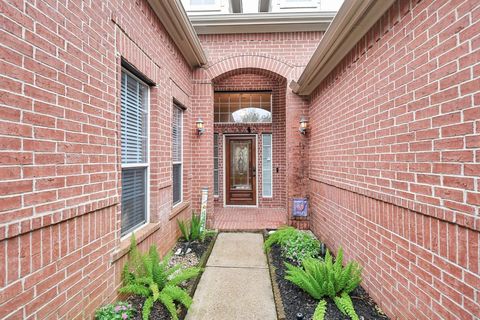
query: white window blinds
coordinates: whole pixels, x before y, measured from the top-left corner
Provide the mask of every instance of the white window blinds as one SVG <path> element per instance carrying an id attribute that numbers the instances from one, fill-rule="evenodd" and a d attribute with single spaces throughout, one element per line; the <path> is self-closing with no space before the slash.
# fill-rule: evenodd
<path id="1" fill-rule="evenodd" d="M 121 122 L 122 168 L 122 209 L 121 234 L 122 236 L 129 233 L 142 224 L 146 223 L 147 219 L 148 151 L 148 86 L 127 72 L 122 70 L 121 95 Z"/>
<path id="2" fill-rule="evenodd" d="M 148 87 L 125 72 L 122 75 L 122 88 L 121 92 L 122 106 L 121 122 L 122 126 L 122 164 L 143 163 L 147 162 L 147 101 Z"/>

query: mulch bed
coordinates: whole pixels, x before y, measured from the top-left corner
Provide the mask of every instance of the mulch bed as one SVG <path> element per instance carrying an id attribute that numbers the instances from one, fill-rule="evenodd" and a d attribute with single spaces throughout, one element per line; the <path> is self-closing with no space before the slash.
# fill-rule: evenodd
<path id="1" fill-rule="evenodd" d="M 172 259 L 180 260 L 185 259 L 187 265 L 190 266 L 188 262 L 197 261 L 201 263 L 206 261 L 204 255 L 209 248 L 211 243 L 215 238 L 215 236 L 211 236 L 206 238 L 204 242 L 195 242 L 190 244 L 192 252 L 182 257 L 173 256 Z M 150 315 L 150 320 L 170 320 L 171 316 L 164 306 L 159 301 L 155 302 Z M 145 298 L 140 296 L 132 295 L 127 299 L 137 311 L 133 319 L 136 320 L 142 320 L 142 309 Z M 193 278 L 180 286 L 186 288 L 192 296 L 195 289 L 195 284 L 198 278 Z M 179 248 L 184 246 L 185 243 L 179 241 L 172 250 L 173 253 Z M 179 313 L 179 319 L 183 319 L 186 313 L 183 306 Z M 191 258 L 187 256 L 191 254 Z"/>
<path id="2" fill-rule="evenodd" d="M 318 301 L 314 299 L 308 294 L 298 287 L 289 281 L 284 279 L 286 269 L 284 264 L 285 260 L 281 255 L 281 250 L 278 245 L 274 245 L 270 252 L 269 262 L 274 267 L 275 279 L 279 289 L 285 315 L 285 319 L 290 320 L 297 320 L 296 314 L 300 312 L 304 315 L 304 319 L 308 320 L 312 319 L 313 314 L 318 303 Z M 369 296 L 364 289 L 359 286 L 350 294 L 354 305 L 355 310 L 360 319 L 379 319 L 384 320 L 389 318 L 383 313 Z M 327 304 L 327 311 L 325 317 L 328 320 L 349 320 L 350 318 L 342 314 L 331 299 L 326 298 Z"/>

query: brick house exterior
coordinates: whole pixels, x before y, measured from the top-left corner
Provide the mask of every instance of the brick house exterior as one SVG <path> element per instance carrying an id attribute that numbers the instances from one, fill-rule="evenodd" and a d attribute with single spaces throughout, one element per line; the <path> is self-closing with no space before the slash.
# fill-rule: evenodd
<path id="1" fill-rule="evenodd" d="M 200 206 L 200 189 L 207 187 L 213 191 L 213 135 L 237 132 L 273 133 L 274 196 L 270 199 L 259 198 L 258 208 L 284 208 L 286 223 L 310 229 L 334 251 L 341 245 L 348 259 L 357 259 L 364 268 L 364 287 L 392 319 L 475 319 L 480 317 L 480 278 L 479 273 L 480 211 L 480 6 L 474 1 L 397 0 L 393 4 L 309 96 L 294 94 L 290 84 L 301 76 L 325 33 L 321 31 L 306 31 L 197 35 L 208 61 L 201 67 L 193 66 L 151 4 L 156 0 L 87 2 L 39 1 L 1 1 L 0 92 L 0 319 L 90 319 L 96 308 L 116 299 L 129 239 L 121 236 L 121 79 L 122 63 L 151 81 L 149 109 L 149 220 L 135 232 L 142 251 L 155 242 L 163 254 L 170 249 L 179 235 L 175 219 L 185 219 Z M 264 125 L 233 125 L 213 124 L 213 92 L 239 90 L 273 90 L 273 123 Z M 183 202 L 172 206 L 172 103 L 183 106 Z M 291 219 L 291 199 L 308 196 L 311 208 L 309 220 Z M 209 226 L 215 226 L 215 209 L 223 207 L 223 193 L 216 200 L 211 193 L 207 205 Z M 309 118 L 307 135 L 298 133 L 298 121 L 303 114 Z M 205 121 L 205 134 L 197 135 L 195 122 L 198 117 Z"/>

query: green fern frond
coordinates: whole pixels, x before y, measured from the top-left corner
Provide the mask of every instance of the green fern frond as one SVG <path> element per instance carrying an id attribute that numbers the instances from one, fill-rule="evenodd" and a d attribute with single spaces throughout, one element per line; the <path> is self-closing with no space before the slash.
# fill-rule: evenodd
<path id="1" fill-rule="evenodd" d="M 120 293 L 135 294 L 147 297 L 151 294 L 150 289 L 142 285 L 138 284 L 131 284 L 124 286 L 118 290 Z"/>
<path id="2" fill-rule="evenodd" d="M 167 310 L 170 314 L 173 320 L 178 320 L 178 317 L 176 308 L 173 300 L 171 296 L 167 293 L 163 291 L 160 294 L 159 299 L 166 308 Z"/>
<path id="3" fill-rule="evenodd" d="M 149 320 L 150 315 L 152 307 L 153 307 L 154 301 L 153 297 L 148 297 L 145 301 L 142 310 L 142 319 L 145 320 Z"/>
<path id="4" fill-rule="evenodd" d="M 334 298 L 334 301 L 337 307 L 344 315 L 348 315 L 352 320 L 359 320 L 359 318 L 354 309 L 353 303 L 348 293 L 344 292 L 343 292 L 339 298 L 338 296 Z"/>
<path id="5" fill-rule="evenodd" d="M 294 237 L 294 235 L 299 231 L 293 227 L 285 226 L 283 226 L 271 234 L 269 235 L 264 244 L 264 248 L 266 252 L 268 252 L 274 244 L 281 244 L 288 240 L 290 238 Z"/>
<path id="6" fill-rule="evenodd" d="M 182 270 L 168 281 L 166 285 L 171 286 L 173 286 L 178 285 L 184 281 L 196 276 L 201 272 L 201 268 L 188 268 Z"/>
<path id="7" fill-rule="evenodd" d="M 317 306 L 314 313 L 312 320 L 324 320 L 325 315 L 327 308 L 327 303 L 325 300 L 321 300 Z"/>
<path id="8" fill-rule="evenodd" d="M 186 291 L 176 286 L 166 286 L 163 291 L 164 292 L 169 295 L 172 299 L 179 302 L 184 305 L 187 309 L 191 306 L 192 303 L 192 299 Z"/>

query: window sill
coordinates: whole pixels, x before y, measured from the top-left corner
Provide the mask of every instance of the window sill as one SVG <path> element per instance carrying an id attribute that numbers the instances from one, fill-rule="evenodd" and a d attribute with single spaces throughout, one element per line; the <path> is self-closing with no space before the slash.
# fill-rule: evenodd
<path id="1" fill-rule="evenodd" d="M 169 216 L 169 220 L 171 220 L 177 216 L 179 214 L 190 207 L 190 202 L 179 203 L 176 207 L 175 206 L 172 210 L 172 211 Z"/>
<path id="2" fill-rule="evenodd" d="M 137 245 L 139 244 L 160 228 L 160 223 L 148 223 L 136 231 L 135 234 Z M 127 254 L 128 254 L 130 247 L 130 236 L 120 241 L 118 248 L 111 254 L 111 264 L 115 263 L 118 260 Z"/>

